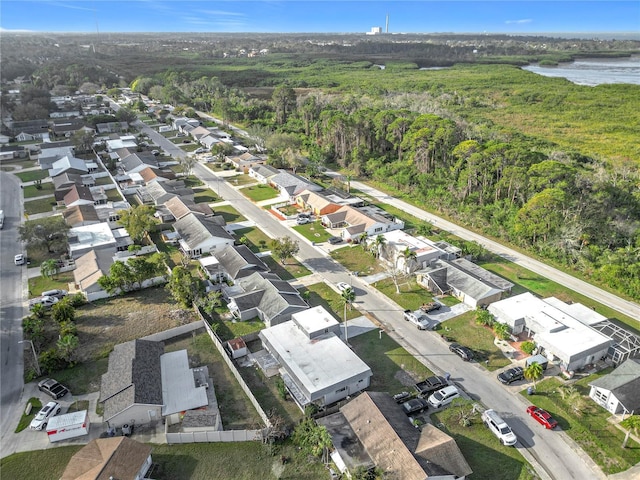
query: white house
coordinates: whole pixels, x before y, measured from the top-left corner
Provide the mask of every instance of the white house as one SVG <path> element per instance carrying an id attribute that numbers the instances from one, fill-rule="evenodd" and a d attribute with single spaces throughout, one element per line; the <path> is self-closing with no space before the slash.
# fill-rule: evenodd
<path id="1" fill-rule="evenodd" d="M 204 254 L 221 250 L 226 246 L 234 244 L 234 238 L 214 219 L 207 218 L 193 213 L 189 213 L 178 220 L 174 223 L 173 228 L 180 236 L 179 244 L 181 250 L 191 258 L 197 258 Z"/>
<path id="2" fill-rule="evenodd" d="M 258 334 L 264 346 L 280 363 L 282 367 L 281 372 L 284 382 L 293 397 L 301 408 L 312 403 L 322 406 L 332 404 L 368 387 L 372 373 L 370 368 L 338 337 L 339 324 L 335 318 L 322 307 L 318 306 L 292 315 L 291 320 L 263 330 Z"/>
<path id="3" fill-rule="evenodd" d="M 368 237 L 380 235 L 388 231 L 404 229 L 404 222 L 388 214 L 378 207 L 370 206 L 357 208 L 348 205 L 342 207 L 333 213 L 321 216 L 321 222 L 325 227 L 334 229 L 341 228 L 341 237 L 345 240 L 358 240 L 363 236 Z"/>
<path id="4" fill-rule="evenodd" d="M 589 384 L 591 388 L 589 395 L 595 402 L 613 414 L 631 414 L 640 412 L 640 358 L 633 358 L 624 362 L 608 374 L 595 380 Z"/>

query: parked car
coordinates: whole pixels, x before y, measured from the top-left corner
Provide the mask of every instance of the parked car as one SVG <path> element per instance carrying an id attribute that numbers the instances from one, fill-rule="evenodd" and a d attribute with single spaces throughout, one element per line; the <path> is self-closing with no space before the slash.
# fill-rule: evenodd
<path id="1" fill-rule="evenodd" d="M 526 408 L 527 413 L 533 417 L 536 421 L 542 425 L 547 429 L 551 429 L 555 428 L 559 423 L 546 411 L 533 405 L 530 406 Z"/>
<path id="2" fill-rule="evenodd" d="M 50 296 L 45 296 L 43 297 L 39 297 L 29 300 L 29 309 L 31 310 L 37 305 L 41 305 L 46 308 L 50 308 L 60 300 L 56 297 Z"/>
<path id="3" fill-rule="evenodd" d="M 415 390 L 417 391 L 419 395 L 427 395 L 448 385 L 446 379 L 440 376 L 433 376 L 429 377 L 423 381 L 419 382 L 414 385 Z"/>
<path id="4" fill-rule="evenodd" d="M 410 400 L 402 404 L 402 408 L 405 413 L 409 415 L 416 413 L 420 413 L 428 409 L 429 403 L 424 399 L 419 397 Z"/>
<path id="5" fill-rule="evenodd" d="M 437 302 L 433 301 L 422 305 L 420 308 L 424 313 L 429 313 L 433 311 L 439 310 L 441 308 L 441 304 Z"/>
<path id="6" fill-rule="evenodd" d="M 328 243 L 332 244 L 333 245 L 341 243 L 344 240 L 340 237 L 333 236 L 328 239 Z"/>
<path id="7" fill-rule="evenodd" d="M 296 220 L 297 224 L 299 225 L 303 225 L 311 222 L 310 218 L 308 217 L 298 217 Z"/>
<path id="8" fill-rule="evenodd" d="M 455 399 L 460 397 L 460 392 L 455 386 L 451 385 L 438 390 L 429 397 L 428 400 L 429 405 L 436 409 L 441 408 L 451 403 Z"/>
<path id="9" fill-rule="evenodd" d="M 518 442 L 516 436 L 506 422 L 492 409 L 488 409 L 483 412 L 481 416 L 484 424 L 495 434 L 502 444 L 507 446 L 514 445 Z"/>
<path id="10" fill-rule="evenodd" d="M 457 343 L 453 343 L 449 345 L 449 350 L 454 353 L 461 357 L 465 361 L 470 361 L 474 359 L 473 351 L 467 347 L 461 345 Z"/>
<path id="11" fill-rule="evenodd" d="M 60 299 L 68 295 L 68 291 L 67 290 L 57 289 L 53 289 L 55 290 L 50 290 L 42 292 L 41 295 L 43 297 L 54 297 Z"/>
<path id="12" fill-rule="evenodd" d="M 411 399 L 411 395 L 408 391 L 404 391 L 393 395 L 393 398 L 396 403 L 400 404 L 406 402 L 410 397 Z"/>
<path id="13" fill-rule="evenodd" d="M 337 289 L 342 293 L 343 292 L 351 289 L 352 291 L 352 286 L 345 282 L 338 282 L 336 285 Z"/>
<path id="14" fill-rule="evenodd" d="M 67 388 L 55 380 L 49 378 L 39 382 L 38 387 L 39 391 L 43 392 L 50 396 L 56 400 L 65 396 L 69 391 Z"/>
<path id="15" fill-rule="evenodd" d="M 16 254 L 14 257 L 14 261 L 15 265 L 21 265 L 25 264 L 26 261 L 24 255 L 22 254 Z"/>
<path id="16" fill-rule="evenodd" d="M 509 384 L 515 381 L 522 380 L 524 377 L 524 369 L 518 366 L 504 371 L 497 375 L 499 381 L 504 384 Z"/>
<path id="17" fill-rule="evenodd" d="M 403 316 L 406 321 L 409 321 L 415 325 L 420 330 L 425 330 L 429 328 L 430 324 L 428 318 L 424 316 L 418 316 L 410 310 L 405 310 Z"/>
<path id="18" fill-rule="evenodd" d="M 36 415 L 34 419 L 30 422 L 30 428 L 36 430 L 41 430 L 45 429 L 49 419 L 54 416 L 60 413 L 61 409 L 60 405 L 56 402 L 51 401 L 47 403 Z"/>

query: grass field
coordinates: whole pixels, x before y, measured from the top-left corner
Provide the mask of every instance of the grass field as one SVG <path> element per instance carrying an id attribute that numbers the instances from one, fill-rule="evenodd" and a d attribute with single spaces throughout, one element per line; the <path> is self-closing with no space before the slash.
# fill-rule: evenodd
<path id="1" fill-rule="evenodd" d="M 239 213 L 233 206 L 229 205 L 221 205 L 212 207 L 216 215 L 222 215 L 226 222 L 227 223 L 233 223 L 245 221 L 246 217 Z"/>
<path id="2" fill-rule="evenodd" d="M 28 400 L 27 404 L 31 403 L 32 408 L 29 414 L 24 413 L 26 412 L 27 405 L 26 405 L 20 420 L 16 428 L 15 433 L 19 433 L 29 427 L 30 423 L 35 417 L 35 416 L 39 411 L 42 407 L 42 403 L 40 399 L 36 397 L 33 397 Z"/>
<path id="3" fill-rule="evenodd" d="M 50 182 L 46 182 L 38 186 L 34 185 L 27 186 L 23 187 L 23 194 L 25 199 L 33 198 L 53 194 L 55 190 L 54 184 Z"/>
<path id="4" fill-rule="evenodd" d="M 399 286 L 400 294 L 397 293 L 395 284 L 392 279 L 386 279 L 373 283 L 374 287 L 399 305 L 404 309 L 417 310 L 422 304 L 430 302 L 433 298 L 432 294 L 426 289 L 420 286 L 416 281 L 415 276 L 409 278 L 399 279 Z M 447 303 L 460 303 L 457 301 L 449 300 Z"/>
<path id="5" fill-rule="evenodd" d="M 296 225 L 291 227 L 296 231 L 312 242 L 320 243 L 322 242 L 326 242 L 331 235 L 325 230 L 322 226 L 320 222 L 315 221 L 304 225 Z"/>
<path id="6" fill-rule="evenodd" d="M 292 258 L 287 259 L 287 263 L 283 265 L 270 256 L 266 256 L 261 258 L 264 263 L 270 268 L 271 272 L 275 273 L 283 280 L 287 281 L 305 276 L 311 274 L 311 271 L 301 264 L 296 260 Z"/>
<path id="7" fill-rule="evenodd" d="M 257 253 L 269 250 L 272 239 L 265 234 L 258 227 L 249 227 L 236 230 L 234 232 L 238 239 L 245 237 L 247 241 L 245 244 L 252 252 Z"/>
<path id="8" fill-rule="evenodd" d="M 311 307 L 321 306 L 333 314 L 335 318 L 341 322 L 344 320 L 344 304 L 341 296 L 324 282 L 309 285 L 300 289 L 301 294 L 307 290 L 309 294 L 308 302 Z M 346 309 L 346 318 L 349 320 L 361 316 L 361 313 L 355 307 Z M 356 296 L 355 303 L 357 306 L 357 298 Z"/>
<path id="9" fill-rule="evenodd" d="M 241 193 L 242 193 L 253 201 L 257 202 L 274 198 L 278 197 L 279 193 L 278 190 L 270 186 L 263 184 L 258 184 L 256 185 L 252 185 L 241 189 Z"/>
<path id="10" fill-rule="evenodd" d="M 358 245 L 335 249 L 331 251 L 331 257 L 345 267 L 348 271 L 357 272 L 359 276 L 364 276 L 382 272 L 384 271 L 384 267 L 380 261 L 372 255 L 364 250 L 362 246 Z"/>
<path id="11" fill-rule="evenodd" d="M 14 174 L 23 182 L 28 182 L 37 180 L 41 180 L 48 177 L 48 170 L 31 170 L 33 171 L 22 172 L 18 172 Z"/>
<path id="12" fill-rule="evenodd" d="M 62 273 L 58 273 L 51 278 L 40 276 L 29 279 L 29 298 L 40 296 L 41 292 L 49 290 L 58 289 L 68 290 L 68 283 L 75 281 L 72 272 L 66 272 Z"/>
<path id="13" fill-rule="evenodd" d="M 47 212 L 51 212 L 57 204 L 53 195 L 48 197 L 41 199 L 26 201 L 24 203 L 24 210 L 27 215 L 33 215 Z"/>
<path id="14" fill-rule="evenodd" d="M 609 369 L 595 373 L 572 383 L 576 388 L 583 398 L 585 409 L 580 416 L 571 408 L 572 404 L 571 400 L 562 398 L 558 391 L 563 384 L 558 378 L 549 378 L 537 384 L 535 395 L 529 397 L 524 389 L 521 394 L 528 397 L 535 405 L 548 411 L 558 421 L 560 428 L 582 447 L 585 451 L 602 469 L 605 474 L 612 474 L 626 470 L 640 461 L 640 445 L 630 439 L 626 449 L 621 448 L 626 432 L 617 428 L 607 420 L 611 415 L 604 409 L 596 405 L 588 396 L 590 389 L 588 384 L 612 371 Z"/>
<path id="15" fill-rule="evenodd" d="M 214 203 L 220 201 L 220 198 L 216 196 L 214 192 L 209 188 L 205 187 L 203 188 L 198 188 L 194 189 L 194 199 L 195 203 Z"/>
<path id="16" fill-rule="evenodd" d="M 96 186 L 112 185 L 113 183 L 110 177 L 106 176 L 105 177 L 101 177 L 96 179 L 95 182 Z"/>

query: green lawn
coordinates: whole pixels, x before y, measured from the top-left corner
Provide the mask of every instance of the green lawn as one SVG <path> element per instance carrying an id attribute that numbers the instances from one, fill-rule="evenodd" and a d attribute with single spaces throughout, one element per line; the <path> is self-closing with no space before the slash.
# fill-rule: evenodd
<path id="1" fill-rule="evenodd" d="M 78 395 L 90 393 L 95 390 L 96 381 L 98 386 L 102 375 L 108 371 L 108 354 L 114 345 L 108 345 L 103 353 L 102 358 L 98 358 L 87 362 L 78 363 L 71 367 L 51 373 L 51 377 L 68 387 L 74 395 Z M 102 408 L 102 403 L 97 405 Z"/>
<path id="2" fill-rule="evenodd" d="M 424 303 L 430 302 L 433 298 L 432 294 L 426 289 L 420 286 L 416 281 L 415 276 L 410 276 L 412 277 L 399 280 L 399 284 L 400 294 L 396 293 L 396 286 L 392 279 L 384 279 L 373 284 L 375 288 L 391 299 L 405 309 L 417 310 Z"/>
<path id="3" fill-rule="evenodd" d="M 96 178 L 95 183 L 97 186 L 112 185 L 113 183 L 111 179 L 111 177 L 107 176 L 104 177 Z"/>
<path id="4" fill-rule="evenodd" d="M 248 187 L 241 189 L 241 193 L 242 193 L 253 201 L 257 202 L 274 198 L 276 198 L 279 194 L 278 190 L 270 186 L 263 184 L 256 185 L 252 185 Z"/>
<path id="5" fill-rule="evenodd" d="M 107 195 L 107 200 L 109 201 L 116 202 L 124 200 L 117 188 L 113 188 L 111 189 L 105 190 L 105 194 Z"/>
<path id="6" fill-rule="evenodd" d="M 220 201 L 220 198 L 216 196 L 214 192 L 210 188 L 204 187 L 206 188 L 200 188 L 194 189 L 194 199 L 195 203 L 214 203 Z"/>
<path id="7" fill-rule="evenodd" d="M 39 398 L 33 397 L 28 400 L 27 404 L 31 403 L 32 407 L 30 412 L 28 415 L 25 413 L 27 406 L 26 404 L 21 417 L 21 418 L 17 427 L 16 428 L 15 433 L 18 433 L 26 429 L 34 418 L 35 416 L 42 407 L 42 403 Z"/>
<path id="8" fill-rule="evenodd" d="M 215 206 L 214 209 L 216 215 L 222 215 L 226 222 L 227 223 L 232 223 L 241 222 L 247 220 L 244 216 L 239 213 L 233 206 L 229 205 L 222 205 L 218 206 Z"/>
<path id="9" fill-rule="evenodd" d="M 256 183 L 256 179 L 252 177 L 247 174 L 238 174 L 238 175 L 227 177 L 223 177 L 225 181 L 232 185 L 237 186 L 241 186 Z"/>
<path id="10" fill-rule="evenodd" d="M 252 252 L 257 253 L 269 250 L 272 239 L 265 234 L 258 227 L 249 227 L 240 229 L 234 231 L 238 239 L 245 237 L 246 241 L 245 245 L 250 248 Z"/>
<path id="11" fill-rule="evenodd" d="M 560 396 L 559 389 L 563 384 L 558 378 L 550 378 L 538 383 L 535 395 L 529 397 L 525 390 L 520 393 L 537 406 L 549 411 L 554 418 L 559 422 L 559 426 L 601 467 L 604 473 L 611 474 L 626 470 L 640 461 L 640 445 L 630 439 L 626 449 L 621 448 L 625 435 L 623 431 L 617 428 L 607 420 L 611 415 L 604 409 L 596 405 L 588 396 L 590 388 L 587 384 L 604 375 L 611 372 L 611 368 L 578 380 L 573 384 L 584 399 L 585 408 L 582 412 L 582 416 L 578 416 L 570 407 L 569 402 Z"/>
<path id="12" fill-rule="evenodd" d="M 311 307 L 321 306 L 334 315 L 341 323 L 344 318 L 344 304 L 340 295 L 325 283 L 323 282 L 307 286 L 300 289 L 301 294 L 308 290 L 309 296 L 307 301 Z M 361 316 L 361 313 L 355 308 L 347 309 L 347 320 Z M 358 300 L 356 296 L 355 302 L 357 306 Z"/>
<path id="13" fill-rule="evenodd" d="M 247 335 L 251 333 L 258 332 L 265 328 L 265 324 L 257 318 L 253 320 L 241 321 L 224 321 L 217 316 L 217 318 L 212 321 L 211 325 L 216 328 L 216 332 L 223 341 L 227 341 L 242 336 Z"/>
<path id="14" fill-rule="evenodd" d="M 33 185 L 23 187 L 23 194 L 25 199 L 33 198 L 52 194 L 55 190 L 54 183 L 48 182 L 37 186 Z"/>
<path id="15" fill-rule="evenodd" d="M 469 311 L 444 323 L 444 329 L 440 332 L 445 335 L 451 340 L 473 349 L 477 361 L 485 366 L 491 371 L 501 368 L 510 364 L 510 361 L 494 343 L 494 336 L 493 331 L 486 327 L 475 325 L 475 311 Z M 487 360 L 489 360 L 488 364 L 483 363 Z"/>
<path id="16" fill-rule="evenodd" d="M 62 273 L 58 273 L 51 278 L 41 276 L 29 278 L 29 296 L 30 298 L 38 296 L 44 291 L 57 289 L 68 290 L 68 283 L 75 281 L 74 280 L 73 272 L 66 272 Z"/>
<path id="17" fill-rule="evenodd" d="M 278 275 L 282 279 L 288 281 L 297 278 L 303 277 L 311 274 L 311 271 L 301 264 L 296 260 L 292 258 L 287 259 L 287 263 L 283 265 L 270 256 L 265 256 L 260 259 L 270 268 L 270 271 Z"/>
<path id="18" fill-rule="evenodd" d="M 194 142 L 188 143 L 179 142 L 179 145 L 182 150 L 186 152 L 192 152 L 202 147 L 199 144 Z"/>
<path id="19" fill-rule="evenodd" d="M 384 210 L 388 213 L 396 217 L 405 222 L 405 226 L 404 230 L 411 230 L 416 228 L 420 225 L 425 223 L 424 221 L 408 213 L 389 204 L 381 203 L 376 203 L 376 206 Z"/>
<path id="20" fill-rule="evenodd" d="M 413 391 L 412 384 L 434 374 L 429 369 L 403 348 L 398 345 L 390 336 L 383 332 L 381 338 L 378 330 L 374 330 L 348 340 L 355 352 L 371 369 L 373 373 L 369 390 L 376 391 L 385 391 L 393 394 L 403 391 Z M 411 377 L 404 375 L 405 383 L 400 380 L 402 371 L 408 373 Z"/>
<path id="21" fill-rule="evenodd" d="M 298 225 L 291 227 L 295 230 L 309 240 L 309 241 L 319 243 L 326 242 L 331 235 L 323 228 L 320 222 L 315 221 L 304 225 Z"/>
<path id="22" fill-rule="evenodd" d="M 192 188 L 204 186 L 204 182 L 194 175 L 191 175 L 187 176 L 183 176 L 179 178 L 184 182 L 186 187 Z"/>
<path id="23" fill-rule="evenodd" d="M 347 248 L 341 248 L 331 251 L 331 257 L 345 267 L 348 271 L 359 272 L 360 277 L 373 274 L 383 272 L 384 268 L 380 261 L 371 254 L 365 251 L 361 245 L 354 245 Z"/>
<path id="24" fill-rule="evenodd" d="M 168 265 L 171 269 L 177 265 L 181 264 L 182 257 L 182 253 L 176 245 L 171 244 L 164 242 L 161 238 L 161 232 L 152 232 L 150 235 L 154 243 L 162 253 L 167 253 L 169 257 Z"/>
<path id="25" fill-rule="evenodd" d="M 37 180 L 41 180 L 48 177 L 48 170 L 33 170 L 31 171 L 14 173 L 23 182 L 28 182 Z"/>
<path id="26" fill-rule="evenodd" d="M 454 402 L 450 407 L 431 416 L 432 422 L 448 434 L 453 437 L 473 472 L 470 478 L 479 479 L 504 480 L 533 480 L 538 478 L 533 469 L 522 457 L 516 448 L 501 445 L 499 441 L 483 424 L 479 417 L 474 418 L 470 426 L 464 427 L 460 425 L 457 417 L 461 407 Z M 460 404 L 467 412 L 470 408 L 470 402 L 461 402 Z"/>
<path id="27" fill-rule="evenodd" d="M 24 210 L 27 215 L 31 215 L 48 212 L 51 212 L 57 204 L 54 195 L 41 199 L 26 201 L 24 203 Z"/>

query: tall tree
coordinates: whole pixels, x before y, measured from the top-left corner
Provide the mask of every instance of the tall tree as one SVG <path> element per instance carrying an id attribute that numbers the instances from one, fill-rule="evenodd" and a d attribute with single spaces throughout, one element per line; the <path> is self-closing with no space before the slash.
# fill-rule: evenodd
<path id="1" fill-rule="evenodd" d="M 147 205 L 137 205 L 125 210 L 121 210 L 117 213 L 121 216 L 119 222 L 125 228 L 133 240 L 140 243 L 155 226 L 156 222 L 154 215 L 155 211 L 154 207 Z"/>
<path id="2" fill-rule="evenodd" d="M 46 278 L 50 279 L 54 277 L 58 271 L 57 261 L 54 259 L 47 259 L 41 263 L 40 268 L 41 275 Z"/>
<path id="3" fill-rule="evenodd" d="M 536 387 L 537 381 L 541 379 L 543 375 L 544 370 L 541 364 L 537 362 L 533 362 L 526 366 L 523 373 L 525 378 L 530 381 L 534 381 L 534 388 Z"/>
<path id="4" fill-rule="evenodd" d="M 295 110 L 296 100 L 295 92 L 291 87 L 285 86 L 279 86 L 274 89 L 272 96 L 272 100 L 274 105 L 276 117 L 275 120 L 278 125 L 282 125 L 286 123 L 289 116 Z"/>
<path id="5" fill-rule="evenodd" d="M 271 249 L 273 253 L 280 261 L 283 265 L 286 264 L 286 259 L 290 258 L 297 254 L 299 250 L 299 246 L 298 241 L 291 238 L 291 237 L 287 236 L 272 240 L 271 245 Z"/>
<path id="6" fill-rule="evenodd" d="M 56 251 L 66 251 L 68 243 L 67 234 L 69 227 L 65 222 L 63 216 L 53 216 L 26 222 L 18 227 L 21 240 L 25 242 L 29 248 L 46 248 L 48 253 L 53 253 Z"/>
<path id="7" fill-rule="evenodd" d="M 204 286 L 202 282 L 199 278 L 194 277 L 188 269 L 182 266 L 177 266 L 173 268 L 167 287 L 173 298 L 185 308 L 191 308 L 195 300 L 204 294 Z"/>

